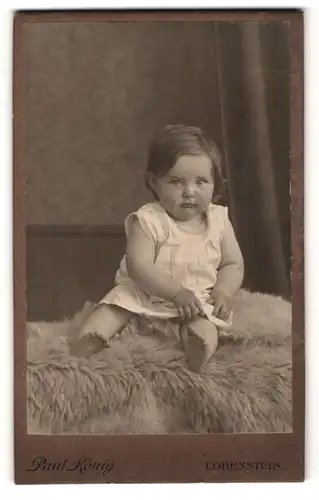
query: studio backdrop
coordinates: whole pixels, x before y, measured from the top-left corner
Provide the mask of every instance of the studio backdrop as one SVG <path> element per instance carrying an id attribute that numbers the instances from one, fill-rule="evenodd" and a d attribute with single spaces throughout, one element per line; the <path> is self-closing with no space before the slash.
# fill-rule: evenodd
<path id="1" fill-rule="evenodd" d="M 186 124 L 199 126 L 219 144 L 223 159 L 223 170 L 228 189 L 227 204 L 245 260 L 245 288 L 290 298 L 290 251 L 289 34 L 289 23 L 277 22 L 152 22 L 27 23 L 24 27 L 26 68 L 25 106 L 26 126 L 25 157 L 27 204 L 27 303 L 29 320 L 56 320 L 79 310 L 86 300 L 97 301 L 112 287 L 115 273 L 125 246 L 123 222 L 126 215 L 151 199 L 143 180 L 149 141 L 157 130 L 166 124 Z"/>

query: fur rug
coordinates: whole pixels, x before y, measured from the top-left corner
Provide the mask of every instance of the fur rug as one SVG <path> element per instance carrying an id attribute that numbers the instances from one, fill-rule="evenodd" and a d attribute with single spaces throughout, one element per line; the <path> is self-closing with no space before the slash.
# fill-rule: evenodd
<path id="1" fill-rule="evenodd" d="M 291 318 L 291 304 L 280 298 L 241 290 L 235 298 L 233 331 L 221 335 L 219 349 L 200 375 L 191 372 L 185 364 L 175 324 L 168 322 L 151 323 L 135 318 L 124 328 L 121 334 L 112 339 L 111 348 L 105 349 L 89 360 L 74 358 L 69 355 L 69 346 L 77 335 L 79 325 L 92 308 L 92 304 L 87 303 L 83 310 L 70 319 L 55 323 L 29 323 L 27 347 L 28 365 L 27 369 L 28 385 L 27 411 L 28 417 L 28 432 L 42 434 L 73 433 L 117 434 L 148 433 L 158 434 L 177 433 L 239 433 L 292 432 Z"/>

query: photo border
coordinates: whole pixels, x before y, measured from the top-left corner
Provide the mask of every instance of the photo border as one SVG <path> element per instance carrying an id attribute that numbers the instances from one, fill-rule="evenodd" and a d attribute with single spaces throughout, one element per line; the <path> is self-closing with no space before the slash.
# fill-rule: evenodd
<path id="1" fill-rule="evenodd" d="M 304 189 L 303 141 L 303 11 L 294 9 L 280 10 L 266 10 L 260 11 L 245 10 L 129 11 L 40 11 L 17 12 L 14 16 L 13 55 L 13 251 L 14 277 L 14 442 L 15 484 L 81 483 L 236 482 L 301 481 L 304 477 L 304 425 L 305 421 L 304 310 Z M 64 22 L 148 21 L 275 21 L 290 22 L 291 27 L 290 56 L 290 86 L 291 198 L 292 295 L 293 421 L 293 433 L 282 434 L 136 435 L 28 435 L 26 411 L 26 286 L 26 214 L 24 157 L 25 125 L 24 95 L 25 61 L 23 51 L 23 26 L 28 23 Z M 111 473 L 104 475 L 99 470 L 90 470 L 83 474 L 77 470 L 32 470 L 33 459 L 50 455 L 50 460 L 60 463 L 88 458 L 98 462 L 114 463 Z M 238 462 L 274 463 L 273 467 L 256 470 L 238 468 Z M 225 464 L 222 468 L 214 467 L 216 463 Z"/>

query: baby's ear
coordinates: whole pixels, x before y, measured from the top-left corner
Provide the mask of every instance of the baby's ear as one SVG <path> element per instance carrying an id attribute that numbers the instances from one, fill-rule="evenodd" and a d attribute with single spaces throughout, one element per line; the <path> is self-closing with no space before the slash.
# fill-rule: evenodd
<path id="1" fill-rule="evenodd" d="M 152 172 L 146 172 L 145 177 L 145 182 L 147 187 L 151 190 L 156 193 L 156 178 Z"/>

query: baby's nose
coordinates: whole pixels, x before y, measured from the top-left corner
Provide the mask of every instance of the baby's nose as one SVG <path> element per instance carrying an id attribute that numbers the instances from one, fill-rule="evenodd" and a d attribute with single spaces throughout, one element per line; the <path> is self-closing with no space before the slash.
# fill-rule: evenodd
<path id="1" fill-rule="evenodd" d="M 184 186 L 184 196 L 192 196 L 194 194 L 195 190 L 195 186 L 193 184 L 189 184 Z"/>

